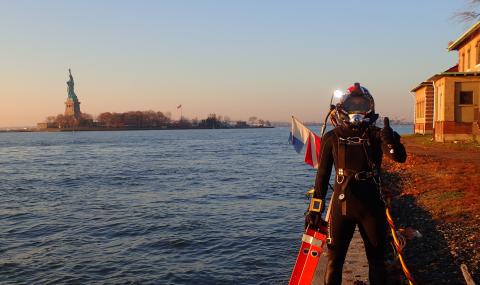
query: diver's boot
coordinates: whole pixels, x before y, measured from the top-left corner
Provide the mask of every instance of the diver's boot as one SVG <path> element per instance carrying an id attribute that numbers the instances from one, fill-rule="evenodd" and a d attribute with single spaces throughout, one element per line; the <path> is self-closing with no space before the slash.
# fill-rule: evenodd
<path id="1" fill-rule="evenodd" d="M 327 262 L 327 264 L 324 279 L 324 284 L 327 285 L 339 285 L 343 282 L 342 281 L 343 261 L 339 262 L 338 259 L 336 262 L 334 259 L 330 258 L 330 251 L 329 253 L 329 259 Z"/>
<path id="2" fill-rule="evenodd" d="M 370 285 L 383 285 L 387 283 L 387 275 L 385 265 L 383 261 L 378 261 L 380 262 L 369 263 L 369 281 Z"/>

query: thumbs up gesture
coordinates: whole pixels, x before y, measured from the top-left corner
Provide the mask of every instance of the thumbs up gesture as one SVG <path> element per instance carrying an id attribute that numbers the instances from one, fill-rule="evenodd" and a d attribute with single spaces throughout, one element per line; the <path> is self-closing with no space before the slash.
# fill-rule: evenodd
<path id="1" fill-rule="evenodd" d="M 390 122 L 388 117 L 384 117 L 384 126 L 382 129 L 380 134 L 382 142 L 388 145 L 392 145 L 394 142 L 394 132 L 392 128 L 390 126 Z"/>
<path id="2" fill-rule="evenodd" d="M 391 130 L 389 118 L 388 117 L 384 117 L 384 129 L 386 128 L 390 128 Z"/>

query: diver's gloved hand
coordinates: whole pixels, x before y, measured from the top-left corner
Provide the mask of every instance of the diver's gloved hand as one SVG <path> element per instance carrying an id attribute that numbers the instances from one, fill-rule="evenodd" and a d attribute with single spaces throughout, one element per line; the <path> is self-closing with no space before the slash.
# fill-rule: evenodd
<path id="1" fill-rule="evenodd" d="M 395 144 L 395 137 L 393 129 L 390 126 L 390 122 L 388 117 L 385 117 L 384 120 L 384 126 L 381 130 L 380 135 L 382 143 L 386 144 L 387 145 L 391 145 Z"/>
<path id="2" fill-rule="evenodd" d="M 387 155 L 392 159 L 397 162 L 402 163 L 406 161 L 407 155 L 404 147 L 400 141 L 400 135 L 392 130 L 388 117 L 384 117 L 384 128 L 380 130 L 380 135 L 382 152 Z"/>
<path id="3" fill-rule="evenodd" d="M 305 229 L 307 228 L 318 229 L 320 225 L 325 224 L 327 223 L 322 219 L 321 212 L 307 211 L 305 214 Z"/>

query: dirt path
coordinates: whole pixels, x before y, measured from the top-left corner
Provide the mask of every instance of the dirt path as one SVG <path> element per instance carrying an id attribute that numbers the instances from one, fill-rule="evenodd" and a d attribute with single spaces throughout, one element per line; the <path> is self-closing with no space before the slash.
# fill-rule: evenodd
<path id="1" fill-rule="evenodd" d="M 357 228 L 353 237 L 348 251 L 343 270 L 343 284 L 352 284 L 356 281 L 361 281 L 365 282 L 368 281 L 368 264 L 366 258 L 363 242 Z M 326 266 L 327 256 L 327 251 L 325 248 L 317 268 L 312 284 L 324 284 L 324 274 Z"/>

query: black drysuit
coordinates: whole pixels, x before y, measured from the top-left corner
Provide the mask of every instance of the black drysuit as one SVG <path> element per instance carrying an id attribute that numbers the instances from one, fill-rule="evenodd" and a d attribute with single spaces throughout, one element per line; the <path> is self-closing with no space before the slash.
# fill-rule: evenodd
<path id="1" fill-rule="evenodd" d="M 331 174 L 332 164 L 335 164 L 337 174 L 332 197 L 329 221 L 329 230 L 328 261 L 325 276 L 325 284 L 341 284 L 343 266 L 348 247 L 357 224 L 365 245 L 366 253 L 369 265 L 369 280 L 372 285 L 385 284 L 386 275 L 384 260 L 387 224 L 385 213 L 385 205 L 382 199 L 377 183 L 382 157 L 384 153 L 397 162 L 404 162 L 406 158 L 406 152 L 400 141 L 400 136 L 389 128 L 387 135 L 380 128 L 374 127 L 359 130 L 355 130 L 345 127 L 337 127 L 324 135 L 322 142 L 320 159 L 315 185 L 314 198 L 325 199 Z M 343 177 L 339 173 L 339 168 L 343 168 Z"/>

